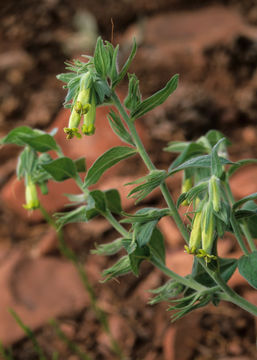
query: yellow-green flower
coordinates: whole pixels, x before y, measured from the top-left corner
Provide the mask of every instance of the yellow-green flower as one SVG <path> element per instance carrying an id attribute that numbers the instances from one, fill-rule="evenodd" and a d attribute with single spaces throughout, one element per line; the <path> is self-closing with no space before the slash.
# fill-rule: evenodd
<path id="1" fill-rule="evenodd" d="M 202 218 L 201 222 L 202 230 L 202 248 L 207 254 L 211 254 L 212 249 L 213 245 L 214 235 L 214 216 L 212 212 L 213 211 L 209 211 L 209 206 L 211 206 L 211 204 L 207 204 L 204 209 L 202 213 Z"/>
<path id="2" fill-rule="evenodd" d="M 95 131 L 95 127 L 96 111 L 96 102 L 95 95 L 92 91 L 90 102 L 90 106 L 89 110 L 84 116 L 84 122 L 82 128 L 82 133 L 86 135 L 93 135 Z"/>
<path id="3" fill-rule="evenodd" d="M 23 205 L 23 207 L 27 210 L 34 210 L 38 208 L 40 204 L 38 199 L 36 186 L 33 182 L 29 181 L 25 189 L 25 194 L 26 204 Z"/>
<path id="4" fill-rule="evenodd" d="M 209 192 L 210 198 L 212 202 L 214 211 L 219 212 L 221 204 L 220 187 L 220 181 L 217 177 L 213 175 L 210 180 L 209 187 Z"/>

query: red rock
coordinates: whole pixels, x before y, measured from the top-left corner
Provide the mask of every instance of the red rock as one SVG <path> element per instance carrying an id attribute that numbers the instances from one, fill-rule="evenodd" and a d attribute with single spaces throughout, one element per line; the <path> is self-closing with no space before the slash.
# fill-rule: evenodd
<path id="1" fill-rule="evenodd" d="M 175 249 L 179 247 L 183 241 L 183 239 L 176 225 L 173 220 L 169 217 L 163 217 L 158 223 L 158 225 L 168 244 L 171 249 Z"/>
<path id="2" fill-rule="evenodd" d="M 173 326 L 171 326 L 167 331 L 164 337 L 163 343 L 164 359 L 165 360 L 175 360 L 174 348 L 175 338 L 174 340 L 176 333 L 176 328 Z"/>
<path id="3" fill-rule="evenodd" d="M 166 254 L 166 266 L 172 270 L 182 276 L 188 275 L 192 270 L 193 260 L 193 256 L 186 253 L 182 250 L 176 252 L 172 251 L 167 251 Z"/>
<path id="4" fill-rule="evenodd" d="M 237 200 L 238 199 L 239 199 L 246 196 L 251 194 L 257 192 L 257 180 L 256 182 L 257 175 L 257 166 L 246 166 L 248 167 L 243 167 L 239 170 L 231 177 L 230 184 L 232 192 Z"/>
<path id="5" fill-rule="evenodd" d="M 52 318 L 63 315 L 71 314 L 82 309 L 89 304 L 89 300 L 73 265 L 65 261 L 52 258 L 40 258 L 35 260 L 31 258 L 25 258 L 21 252 L 17 250 L 12 252 L 0 268 L 0 284 L 1 288 L 0 307 L 0 339 L 6 347 L 24 337 L 24 333 L 14 320 L 8 311 L 9 308 L 14 309 L 24 323 L 34 330 L 39 327 L 45 324 L 46 320 Z"/>

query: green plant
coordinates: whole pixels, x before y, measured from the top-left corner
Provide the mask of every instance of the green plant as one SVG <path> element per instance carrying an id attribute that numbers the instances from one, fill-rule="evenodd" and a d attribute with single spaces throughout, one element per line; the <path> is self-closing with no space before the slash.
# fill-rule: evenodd
<path id="1" fill-rule="evenodd" d="M 79 174 L 87 170 L 83 159 L 73 160 L 63 155 L 60 148 L 54 139 L 54 133 L 49 133 L 23 126 L 13 130 L 1 140 L 1 144 L 16 144 L 24 148 L 19 157 L 17 175 L 19 179 L 24 178 L 26 187 L 26 209 L 31 210 L 39 208 L 48 221 L 60 232 L 65 224 L 83 221 L 87 222 L 99 215 L 104 216 L 119 233 L 119 238 L 111 243 L 98 246 L 94 253 L 105 255 L 114 254 L 125 248 L 126 253 L 111 267 L 103 272 L 104 281 L 131 272 L 138 277 L 141 261 L 149 261 L 171 279 L 164 285 L 152 291 L 156 296 L 151 300 L 152 304 L 164 300 L 169 302 L 173 321 L 194 310 L 211 302 L 217 306 L 222 299 L 233 303 L 257 316 L 257 308 L 239 295 L 226 284 L 238 266 L 242 276 L 255 288 L 257 288 L 257 254 L 255 240 L 257 235 L 257 192 L 238 201 L 234 200 L 229 184 L 229 177 L 242 166 L 252 163 L 257 163 L 256 159 L 241 160 L 235 163 L 229 160 L 227 150 L 230 143 L 220 132 L 213 130 L 193 142 L 170 142 L 164 150 L 177 153 L 177 157 L 167 170 L 160 170 L 155 167 L 146 151 L 136 130 L 135 124 L 136 120 L 165 101 L 176 90 L 178 83 L 178 75 L 173 76 L 163 89 L 142 101 L 138 80 L 135 74 L 128 74 L 128 69 L 136 53 L 136 42 L 133 43 L 131 54 L 120 71 L 117 66 L 118 44 L 114 49 L 113 44 L 98 38 L 93 58 L 87 55 L 85 62 L 78 60 L 66 64 L 68 72 L 57 76 L 64 83 L 68 93 L 63 106 L 71 109 L 69 124 L 64 130 L 69 141 L 75 136 L 81 138 L 82 134 L 93 135 L 95 131 L 95 110 L 97 106 L 110 105 L 116 110 L 110 110 L 108 118 L 112 130 L 126 145 L 111 148 L 99 157 L 87 172 L 83 182 Z M 129 195 L 138 203 L 159 186 L 167 205 L 167 208 L 143 208 L 133 214 L 123 212 L 119 192 L 115 188 L 105 191 L 91 190 L 91 186 L 96 184 L 106 170 L 120 161 L 136 155 L 140 156 L 147 168 L 147 175 L 131 183 L 135 185 Z M 164 239 L 158 227 L 158 221 L 165 216 L 172 216 L 184 239 L 186 252 L 195 257 L 192 273 L 183 277 L 165 266 L 165 246 Z M 48 181 L 63 181 L 68 178 L 73 178 L 82 193 L 78 195 L 67 195 L 74 208 L 68 212 L 55 214 L 54 219 L 45 213 L 37 198 L 36 184 L 45 195 Z M 217 242 L 221 240 L 225 232 L 233 233 L 243 252 L 241 259 L 221 258 L 217 251 Z M 165 181 L 178 172 L 183 172 L 182 194 L 175 205 Z M 129 81 L 127 96 L 122 104 L 115 90 L 127 73 Z M 181 218 L 177 209 L 183 205 L 189 206 L 187 213 L 187 226 Z M 50 149 L 56 152 L 57 158 L 52 158 L 49 153 Z M 129 224 L 129 231 L 124 227 L 123 223 Z M 83 117 L 81 131 L 79 127 Z"/>

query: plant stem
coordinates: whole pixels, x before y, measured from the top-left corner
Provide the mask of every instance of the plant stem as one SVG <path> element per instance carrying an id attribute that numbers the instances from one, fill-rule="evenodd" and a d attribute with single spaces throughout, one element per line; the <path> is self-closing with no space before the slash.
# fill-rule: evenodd
<path id="1" fill-rule="evenodd" d="M 92 308 L 102 326 L 102 327 L 109 337 L 111 342 L 113 352 L 116 354 L 119 359 L 125 359 L 122 351 L 119 345 L 115 339 L 114 339 L 109 326 L 107 315 L 97 304 L 97 297 L 91 284 L 89 280 L 86 272 L 84 267 L 78 260 L 74 252 L 66 246 L 64 239 L 62 229 L 59 229 L 53 218 L 49 214 L 44 207 L 40 203 L 40 210 L 43 216 L 50 226 L 51 225 L 55 229 L 58 237 L 60 249 L 63 255 L 71 261 L 77 270 L 78 273 L 86 291 L 88 294 Z"/>
<path id="2" fill-rule="evenodd" d="M 126 238 L 126 237 L 130 237 L 129 233 L 126 230 L 114 217 L 109 210 L 104 216 L 109 222 L 120 234 Z"/>
<path id="3" fill-rule="evenodd" d="M 255 315 L 257 314 L 257 307 L 242 298 L 229 287 L 221 277 L 218 273 L 211 271 L 201 258 L 199 261 L 202 266 L 205 270 L 225 293 L 226 299 Z M 142 159 L 147 167 L 149 171 L 156 169 L 145 149 L 137 133 L 133 120 L 132 121 L 124 108 L 115 92 L 113 92 L 112 97 L 114 103 L 127 125 L 130 131 L 135 144 L 140 155 Z M 189 241 L 189 235 L 176 207 L 168 189 L 165 183 L 160 186 L 163 195 L 170 209 L 173 216 L 175 222 L 184 238 L 187 244 Z M 241 236 L 240 232 L 236 231 L 236 235 L 240 245 L 244 253 L 248 254 L 248 251 L 245 245 Z M 230 187 L 226 181 L 226 187 L 231 201 L 233 200 L 233 196 L 231 192 Z M 167 275 L 169 273 L 168 269 L 164 269 Z M 173 272 L 171 272 L 169 276 L 174 276 Z M 236 222 L 234 223 L 238 226 Z"/>
<path id="4" fill-rule="evenodd" d="M 112 96 L 115 105 L 119 111 L 127 125 L 130 131 L 138 151 L 149 171 L 156 169 L 144 147 L 144 146 L 137 132 L 133 122 L 130 119 L 127 113 L 123 107 L 117 95 L 114 92 Z M 185 226 L 178 212 L 173 200 L 165 183 L 164 183 L 159 186 L 170 210 L 175 222 L 179 229 L 187 244 L 189 241 L 189 235 Z"/>
<path id="5" fill-rule="evenodd" d="M 257 307 L 249 302 L 245 299 L 236 293 L 233 289 L 228 286 L 217 272 L 215 272 L 212 277 L 224 292 L 220 294 L 220 298 L 223 300 L 228 301 L 233 303 L 252 314 L 252 315 L 257 316 Z"/>
<path id="6" fill-rule="evenodd" d="M 255 251 L 256 251 L 257 248 L 255 243 L 252 237 L 247 224 L 245 221 L 245 223 L 241 225 L 242 230 L 247 240 L 249 246 L 252 252 Z"/>
<path id="7" fill-rule="evenodd" d="M 231 224 L 233 228 L 236 238 L 242 250 L 246 255 L 250 253 L 249 252 L 247 248 L 241 235 L 240 228 L 233 215 L 232 216 L 233 218 Z M 248 228 L 247 224 L 245 224 L 241 226 L 251 251 L 255 251 L 256 250 L 256 246 L 252 238 Z M 231 203 L 231 205 L 233 205 L 235 201 L 230 187 L 228 177 L 225 181 L 225 187 L 227 195 Z"/>

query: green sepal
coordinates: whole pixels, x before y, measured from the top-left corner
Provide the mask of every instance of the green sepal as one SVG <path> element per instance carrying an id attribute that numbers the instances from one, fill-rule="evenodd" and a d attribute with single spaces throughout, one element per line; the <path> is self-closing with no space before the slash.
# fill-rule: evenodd
<path id="1" fill-rule="evenodd" d="M 102 280 L 103 283 L 112 279 L 112 278 L 124 275 L 132 271 L 131 266 L 130 260 L 128 255 L 126 255 L 119 259 L 114 265 L 107 269 L 102 272 L 102 276 L 106 278 Z"/>
<path id="2" fill-rule="evenodd" d="M 113 255 L 117 253 L 122 249 L 123 245 L 123 239 L 121 238 L 119 238 L 107 244 L 102 244 L 100 245 L 96 244 L 96 249 L 91 250 L 91 252 L 92 254 L 109 256 Z"/>
<path id="3" fill-rule="evenodd" d="M 124 101 L 124 103 L 125 107 L 131 111 L 135 110 L 135 109 L 141 102 L 141 95 L 139 87 L 139 81 L 136 76 L 135 74 L 128 74 L 129 82 L 128 88 L 128 92 L 127 96 Z"/>

